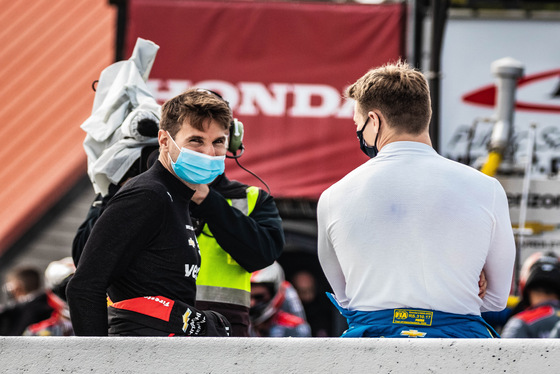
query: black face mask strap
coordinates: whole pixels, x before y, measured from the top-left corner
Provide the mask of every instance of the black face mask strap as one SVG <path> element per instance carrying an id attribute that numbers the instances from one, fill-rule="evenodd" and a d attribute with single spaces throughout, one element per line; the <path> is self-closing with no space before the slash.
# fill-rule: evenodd
<path id="1" fill-rule="evenodd" d="M 368 116 L 365 122 L 360 131 L 363 133 L 363 130 L 364 132 L 366 126 L 369 121 L 370 117 L 369 119 L 369 116 Z"/>
<path id="2" fill-rule="evenodd" d="M 379 123 L 378 130 L 376 134 L 376 139 L 375 137 L 373 148 L 374 146 L 377 151 L 377 141 L 379 133 L 380 127 L 380 122 L 381 124 L 380 120 Z"/>
<path id="3" fill-rule="evenodd" d="M 380 121 L 379 115 L 377 115 L 378 117 L 379 122 L 378 129 L 374 143 L 374 146 L 377 150 L 377 141 L 380 129 L 381 123 L 381 119 Z M 369 115 L 368 118 L 369 120 Z M 367 123 L 367 120 L 366 121 Z"/>
<path id="4" fill-rule="evenodd" d="M 363 137 L 363 133 L 370 118 L 368 116 L 364 124 L 361 129 L 356 132 L 359 134 L 361 134 L 361 137 L 358 135 L 361 142 L 365 147 L 369 147 L 365 141 Z"/>
<path id="5" fill-rule="evenodd" d="M 372 158 L 376 156 L 378 152 L 377 147 L 376 147 L 379 131 L 376 133 L 376 137 L 373 146 L 368 146 L 363 136 L 363 133 L 367 124 L 369 120 L 369 115 L 366 121 L 361 129 L 357 131 L 358 138 L 360 142 L 360 147 L 364 154 L 365 153 L 368 157 Z"/>

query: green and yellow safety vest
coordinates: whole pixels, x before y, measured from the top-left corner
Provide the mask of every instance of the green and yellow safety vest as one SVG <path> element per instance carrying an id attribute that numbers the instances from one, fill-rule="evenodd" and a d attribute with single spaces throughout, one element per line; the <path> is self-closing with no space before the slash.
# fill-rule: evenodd
<path id="1" fill-rule="evenodd" d="M 251 274 L 243 268 L 225 251 L 221 248 L 210 231 L 206 223 L 197 238 L 201 256 L 201 265 L 197 280 L 197 300 L 201 301 L 227 303 L 250 307 L 250 301 L 251 287 L 250 280 Z M 259 194 L 259 188 L 251 186 L 246 189 L 246 198 L 234 199 L 226 199 L 230 205 L 248 215 L 254 210 Z"/>

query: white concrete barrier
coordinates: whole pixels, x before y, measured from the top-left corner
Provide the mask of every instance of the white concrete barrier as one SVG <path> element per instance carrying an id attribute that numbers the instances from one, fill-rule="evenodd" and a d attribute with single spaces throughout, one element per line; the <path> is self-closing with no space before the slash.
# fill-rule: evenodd
<path id="1" fill-rule="evenodd" d="M 331 338 L 158 338 L 14 337 L 0 337 L 0 373 L 231 373 L 257 373 L 261 374 L 284 373 L 513 373 L 560 374 L 560 339 L 497 339 L 493 340 L 471 339 L 454 340 L 448 339 L 353 339 Z"/>

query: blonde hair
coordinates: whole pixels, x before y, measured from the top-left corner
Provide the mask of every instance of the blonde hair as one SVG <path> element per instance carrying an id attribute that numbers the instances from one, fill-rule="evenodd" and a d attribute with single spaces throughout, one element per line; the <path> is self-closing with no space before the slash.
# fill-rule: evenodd
<path id="1" fill-rule="evenodd" d="M 406 62 L 401 60 L 392 64 L 387 64 L 369 71 L 359 79 L 346 90 L 346 97 L 356 100 L 359 110 L 365 113 L 376 108 L 381 112 L 390 126 L 401 132 L 417 135 L 427 130 L 432 115 L 430 94 L 427 80 L 421 72 L 409 66 Z"/>

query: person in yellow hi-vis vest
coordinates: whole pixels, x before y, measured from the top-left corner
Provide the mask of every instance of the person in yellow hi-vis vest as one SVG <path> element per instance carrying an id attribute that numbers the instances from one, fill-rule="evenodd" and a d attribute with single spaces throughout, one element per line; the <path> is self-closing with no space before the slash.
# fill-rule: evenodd
<path id="1" fill-rule="evenodd" d="M 196 306 L 202 310 L 210 310 L 223 314 L 232 325 L 232 336 L 244 337 L 249 335 L 250 319 L 249 315 L 251 288 L 251 273 L 271 265 L 280 255 L 284 245 L 284 236 L 281 218 L 273 198 L 270 193 L 253 186 L 249 186 L 237 181 L 228 180 L 224 172 L 208 185 L 200 185 L 192 199 L 189 208 L 191 217 L 195 230 L 201 256 L 201 264 L 196 283 L 197 287 Z M 237 160 L 244 152 L 242 141 L 243 137 L 243 124 L 235 118 L 229 128 L 228 150 L 233 156 L 226 156 Z M 223 99 L 219 94 L 209 91 L 219 97 Z"/>
<path id="2" fill-rule="evenodd" d="M 200 191 L 196 193 L 190 207 L 201 255 L 201 265 L 197 280 L 197 295 L 196 307 L 205 310 L 220 311 L 232 324 L 232 336 L 249 336 L 249 314 L 251 287 L 250 281 L 251 272 L 264 268 L 272 263 L 281 253 L 284 242 L 284 235 L 279 214 L 272 196 L 259 188 L 232 181 L 223 174 L 209 185 L 206 196 L 202 197 Z"/>
<path id="3" fill-rule="evenodd" d="M 201 266 L 185 266 L 185 277 L 196 279 L 196 305 L 198 309 L 214 311 L 222 310 L 223 314 L 232 325 L 231 336 L 249 336 L 250 278 L 251 272 L 262 269 L 270 265 L 280 256 L 284 243 L 284 236 L 281 219 L 273 197 L 268 193 L 256 187 L 251 187 L 236 181 L 231 181 L 222 173 L 208 185 L 199 183 L 189 205 L 192 227 L 188 225 L 187 230 L 195 230 L 201 257 Z M 235 118 L 230 124 L 226 150 L 234 155 L 227 157 L 239 158 L 243 153 L 243 124 Z M 95 221 L 100 214 L 88 214 L 88 220 L 82 225 L 86 228 L 80 232 L 74 243 L 77 248 L 72 250 L 78 260 L 83 247 L 77 245 L 84 244 Z M 151 167 L 159 156 L 157 149 L 147 159 L 146 164 Z M 228 104 L 222 97 L 213 91 L 198 89 L 216 96 Z M 196 144 L 201 140 L 194 136 L 190 141 Z"/>

